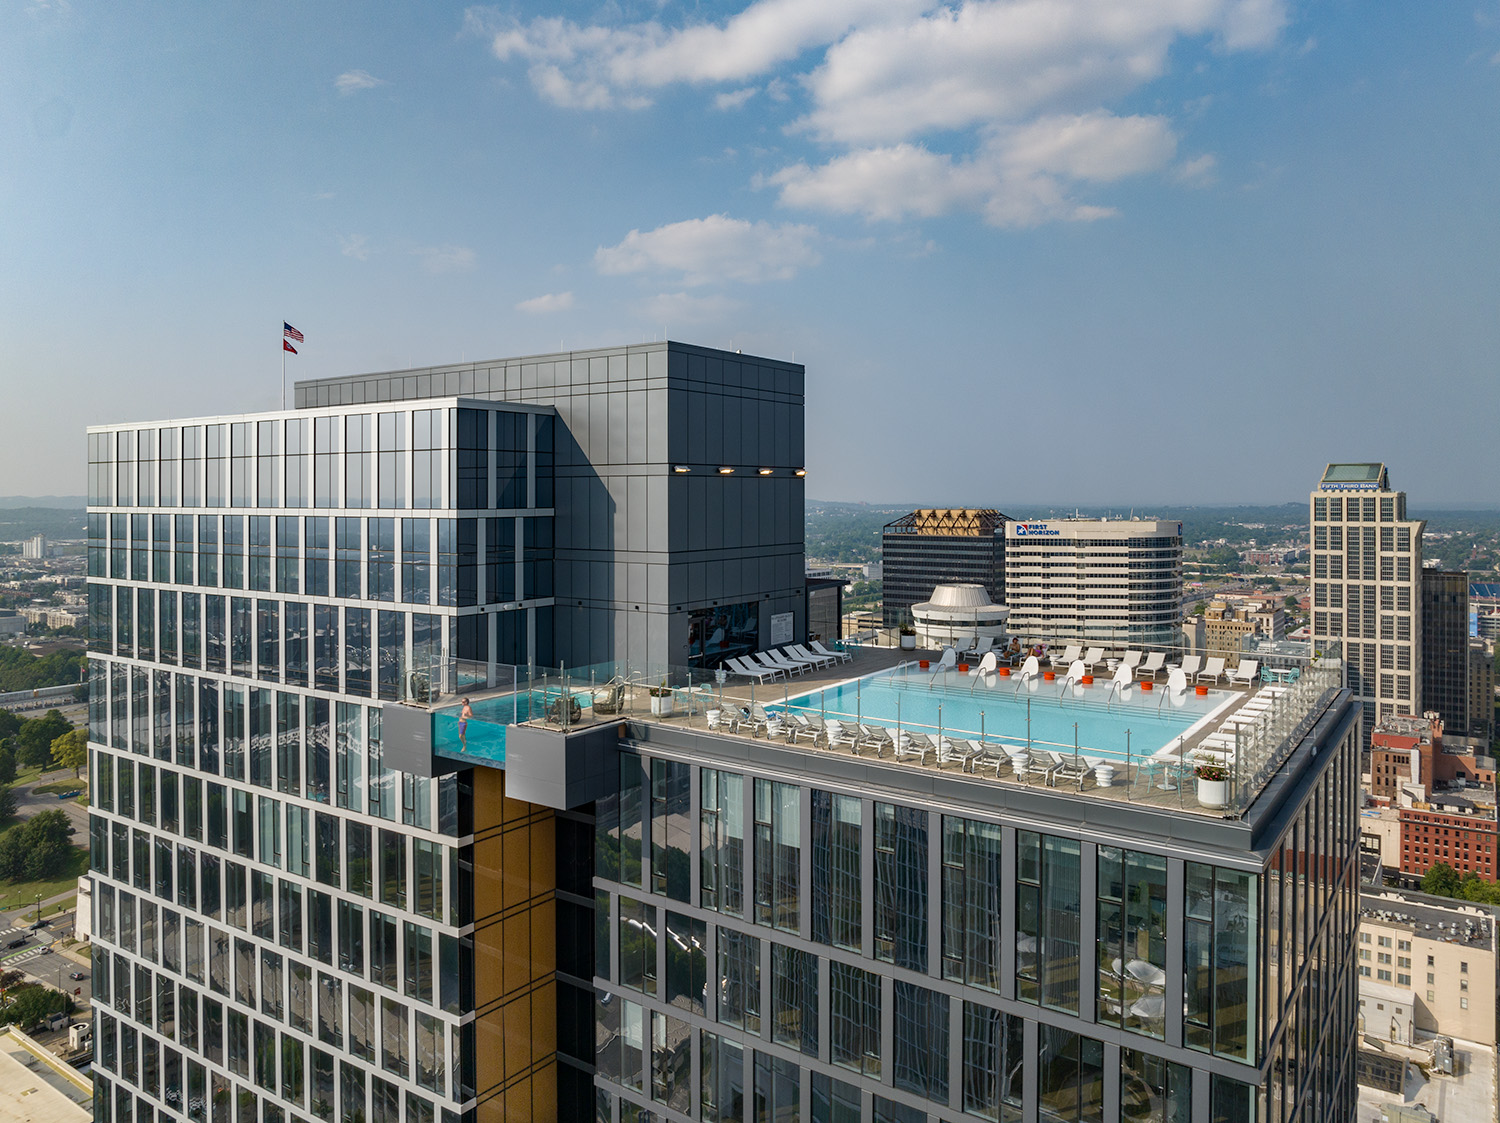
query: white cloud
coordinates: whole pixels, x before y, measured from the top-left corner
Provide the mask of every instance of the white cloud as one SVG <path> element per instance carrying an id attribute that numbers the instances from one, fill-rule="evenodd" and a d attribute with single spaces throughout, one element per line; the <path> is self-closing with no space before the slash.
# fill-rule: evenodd
<path id="1" fill-rule="evenodd" d="M 1191 187 L 1205 187 L 1217 182 L 1217 159 L 1211 154 L 1204 154 L 1197 157 L 1186 160 L 1173 169 L 1173 176 L 1178 182 Z"/>
<path id="2" fill-rule="evenodd" d="M 1022 227 L 1053 220 L 1092 221 L 1112 213 L 1109 209 L 1079 204 L 1070 199 L 1068 185 L 1081 182 L 1104 182 L 1163 168 L 1175 154 L 1176 140 L 1165 120 L 1158 117 L 1119 117 L 1097 113 L 1078 116 L 1042 118 L 1018 129 L 993 133 L 972 157 L 957 158 L 910 144 L 860 149 L 815 168 L 799 162 L 765 181 L 781 188 L 780 201 L 787 206 L 861 215 L 873 221 L 931 217 L 957 209 L 979 210 L 993 226 Z"/>
<path id="3" fill-rule="evenodd" d="M 341 95 L 347 95 L 363 90 L 374 88 L 386 84 L 385 80 L 377 78 L 363 70 L 358 69 L 342 73 L 335 80 L 335 87 Z"/>
<path id="4" fill-rule="evenodd" d="M 641 310 L 649 322 L 669 327 L 674 324 L 696 324 L 720 320 L 742 308 L 742 303 L 720 294 L 697 295 L 684 292 L 660 293 L 644 303 Z"/>
<path id="5" fill-rule="evenodd" d="M 715 97 L 714 106 L 721 111 L 742 108 L 758 91 L 758 87 L 746 87 L 741 89 L 720 94 Z"/>
<path id="6" fill-rule="evenodd" d="M 724 86 L 710 97 L 718 110 L 739 109 L 760 91 L 771 104 L 787 101 L 798 105 L 789 129 L 835 149 L 821 167 L 798 162 L 770 175 L 784 204 L 860 213 L 879 218 L 938 214 L 967 206 L 1004 225 L 1102 217 L 1109 210 L 1071 198 L 1078 187 L 1166 170 L 1176 155 L 1171 121 L 1153 116 L 1117 117 L 1108 106 L 1167 73 L 1175 45 L 1195 39 L 1222 53 L 1265 48 L 1275 43 L 1288 23 L 1287 0 L 861 0 L 752 0 L 723 22 L 669 26 L 660 20 L 586 24 L 550 17 L 483 28 L 496 59 L 525 62 L 537 94 L 556 105 L 579 109 L 640 108 L 669 85 Z M 898 186 L 877 181 L 881 173 L 895 175 Z M 1183 169 L 1201 177 L 1206 164 Z"/>
<path id="7" fill-rule="evenodd" d="M 616 275 L 652 271 L 680 272 L 684 285 L 695 286 L 723 280 L 750 283 L 789 279 L 801 268 L 818 264 L 820 257 L 813 244 L 819 237 L 814 226 L 744 221 L 721 214 L 664 225 L 648 232 L 633 230 L 617 245 L 597 248 L 594 261 L 599 273 Z"/>
<path id="8" fill-rule="evenodd" d="M 549 293 L 516 303 L 515 310 L 530 314 L 543 314 L 564 311 L 572 308 L 574 304 L 574 297 L 571 290 L 559 293 Z"/>
<path id="9" fill-rule="evenodd" d="M 429 247 L 419 247 L 412 252 L 421 259 L 423 267 L 428 273 L 439 274 L 473 270 L 478 257 L 472 248 L 452 245 Z"/>
<path id="10" fill-rule="evenodd" d="M 367 260 L 370 252 L 366 235 L 357 233 L 339 237 L 340 251 L 343 255 L 360 261 Z"/>

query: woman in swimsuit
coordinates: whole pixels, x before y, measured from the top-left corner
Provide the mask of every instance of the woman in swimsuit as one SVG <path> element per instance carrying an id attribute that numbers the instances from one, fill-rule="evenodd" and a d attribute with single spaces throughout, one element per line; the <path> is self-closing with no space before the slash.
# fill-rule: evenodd
<path id="1" fill-rule="evenodd" d="M 469 699 L 465 697 L 458 723 L 458 730 L 462 746 L 466 750 L 467 746 L 466 741 L 466 729 L 469 720 L 473 718 L 473 713 L 471 708 Z"/>

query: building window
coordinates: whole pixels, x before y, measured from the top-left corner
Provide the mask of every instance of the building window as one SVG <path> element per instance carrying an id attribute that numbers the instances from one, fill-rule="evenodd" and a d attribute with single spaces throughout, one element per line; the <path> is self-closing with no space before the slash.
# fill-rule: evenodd
<path id="1" fill-rule="evenodd" d="M 830 1006 L 831 1062 L 875 1078 L 880 1076 L 880 978 L 875 974 L 847 964 L 835 961 L 830 963 Z"/>
<path id="2" fill-rule="evenodd" d="M 814 790 L 811 795 L 812 833 L 812 937 L 815 942 L 857 951 L 861 949 L 862 896 L 861 851 L 862 804 L 859 798 Z"/>
<path id="3" fill-rule="evenodd" d="M 1162 856 L 1110 847 L 1098 848 L 1098 947 L 1097 966 L 1100 996 L 1099 1020 L 1161 1039 L 1165 1034 L 1165 931 L 1167 908 L 1166 859 Z"/>
<path id="4" fill-rule="evenodd" d="M 998 825 L 945 815 L 943 819 L 943 977 L 998 992 L 1000 988 L 1001 887 L 1004 883 L 1001 864 L 1002 831 Z"/>
<path id="5" fill-rule="evenodd" d="M 927 963 L 927 812 L 897 805 L 875 803 L 875 958 L 919 972 L 925 972 Z"/>
<path id="6" fill-rule="evenodd" d="M 703 908 L 734 916 L 743 916 L 744 876 L 744 777 L 735 773 L 704 769 L 700 772 L 700 828 L 701 834 L 700 901 Z M 608 870 L 601 868 L 601 876 L 608 876 Z"/>
<path id="7" fill-rule="evenodd" d="M 1185 1045 L 1240 1059 L 1248 1059 L 1251 1049 L 1251 1028 L 1258 1016 L 1255 1004 L 1257 989 L 1255 946 L 1259 930 L 1257 878 L 1251 874 L 1187 862 L 1185 893 L 1186 928 L 1185 937 Z"/>
<path id="8" fill-rule="evenodd" d="M 755 921 L 760 924 L 795 933 L 799 930 L 800 810 L 800 787 L 756 779 L 754 788 L 755 854 L 754 884 L 755 894 Z"/>
<path id="9" fill-rule="evenodd" d="M 1017 832 L 1016 979 L 1018 999 L 1073 1012 L 1078 1010 L 1079 979 L 1080 849 L 1078 841 L 1023 831 Z"/>

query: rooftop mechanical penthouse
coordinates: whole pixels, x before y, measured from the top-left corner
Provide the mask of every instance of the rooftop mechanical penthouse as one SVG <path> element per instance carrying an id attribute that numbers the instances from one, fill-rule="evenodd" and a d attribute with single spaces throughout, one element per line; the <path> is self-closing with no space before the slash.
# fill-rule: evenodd
<path id="1" fill-rule="evenodd" d="M 1227 811 L 1197 807 L 1185 769 L 1147 766 L 1130 725 L 1112 779 L 999 761 L 1021 730 L 937 728 L 932 752 L 907 750 L 929 718 L 861 711 L 896 740 L 847 743 L 822 693 L 862 710 L 884 655 L 871 651 L 810 658 L 795 686 L 721 674 L 721 658 L 805 639 L 802 581 L 802 369 L 790 364 L 672 343 L 302 383 L 294 411 L 90 429 L 91 856 L 95 882 L 96 1118 L 111 1123 L 466 1123 L 470 1120 L 1325 1120 L 1352 1113 L 1358 711 L 1331 656 L 1215 750 L 1233 778 Z M 1014 689 L 955 670 L 886 687 L 929 694 Z M 1204 702 L 1216 725 L 1253 703 L 1228 687 Z"/>

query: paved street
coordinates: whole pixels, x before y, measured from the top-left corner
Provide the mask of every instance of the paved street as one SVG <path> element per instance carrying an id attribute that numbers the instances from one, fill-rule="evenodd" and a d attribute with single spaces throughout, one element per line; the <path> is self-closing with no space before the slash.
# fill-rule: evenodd
<path id="1" fill-rule="evenodd" d="M 87 839 L 88 823 L 88 809 L 75 799 L 60 800 L 55 793 L 36 794 L 33 789 L 39 785 L 74 780 L 70 769 L 59 769 L 44 773 L 35 781 L 15 785 L 12 789 L 16 799 L 17 815 L 23 821 L 42 811 L 60 809 L 66 813 L 76 833 L 72 840 L 76 846 Z M 84 787 L 85 781 L 81 778 L 76 782 L 80 789 Z"/>

